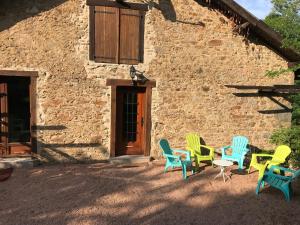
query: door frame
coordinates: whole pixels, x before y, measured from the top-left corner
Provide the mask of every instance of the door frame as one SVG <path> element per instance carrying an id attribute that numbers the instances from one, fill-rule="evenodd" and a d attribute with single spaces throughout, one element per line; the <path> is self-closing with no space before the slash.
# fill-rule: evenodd
<path id="1" fill-rule="evenodd" d="M 21 77 L 29 77 L 30 79 L 30 88 L 29 86 L 30 91 L 29 95 L 30 99 L 30 115 L 31 113 L 30 119 L 30 123 L 31 143 L 31 153 L 37 153 L 37 141 L 36 120 L 36 98 L 37 84 L 38 72 L 36 71 L 30 71 L 4 70 L 0 70 L 0 76 Z M 8 155 L 3 155 L 6 156 L 10 156 Z M 0 156 L 0 157 L 4 157 L 2 156 Z"/>
<path id="2" fill-rule="evenodd" d="M 150 156 L 151 140 L 151 124 L 152 126 L 151 117 L 151 112 L 152 92 L 152 88 L 156 86 L 156 81 L 150 80 L 143 84 L 139 83 L 133 84 L 132 80 L 120 79 L 106 79 L 106 85 L 111 87 L 111 121 L 110 144 L 110 157 L 115 157 L 116 153 L 116 129 L 117 117 L 116 119 L 117 113 L 116 114 L 117 103 L 116 99 L 117 93 L 117 86 L 134 87 L 132 86 L 144 87 L 146 88 L 145 99 L 144 125 L 143 129 L 144 135 L 142 143 L 142 148 L 145 156 Z"/>

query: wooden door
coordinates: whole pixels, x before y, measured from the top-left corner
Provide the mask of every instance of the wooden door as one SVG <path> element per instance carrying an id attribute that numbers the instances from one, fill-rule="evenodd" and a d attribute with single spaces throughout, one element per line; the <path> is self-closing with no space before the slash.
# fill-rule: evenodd
<path id="1" fill-rule="evenodd" d="M 7 83 L 5 82 L 1 82 L 0 80 L 0 156 L 7 155 L 8 153 L 8 113 L 7 94 Z"/>
<path id="2" fill-rule="evenodd" d="M 31 153 L 32 146 L 31 143 L 31 125 L 30 88 L 30 78 L 26 77 L 13 77 L 5 76 L 0 78 L 0 90 L 1 96 L 0 102 L 1 124 L 0 133 L 1 137 L 0 148 L 1 156 L 22 155 Z"/>
<path id="3" fill-rule="evenodd" d="M 143 148 L 145 139 L 144 136 L 144 118 L 145 112 L 144 108 L 145 104 L 145 88 L 141 87 L 117 87 L 117 103 L 116 122 L 117 126 L 116 133 L 116 155 L 144 155 L 144 150 Z"/>

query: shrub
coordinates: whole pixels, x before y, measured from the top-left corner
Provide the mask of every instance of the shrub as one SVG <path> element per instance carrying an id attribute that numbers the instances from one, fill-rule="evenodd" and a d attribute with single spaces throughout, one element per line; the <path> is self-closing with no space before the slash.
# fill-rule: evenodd
<path id="1" fill-rule="evenodd" d="M 281 145 L 284 144 L 289 146 L 292 150 L 289 163 L 290 162 L 291 163 L 293 167 L 300 167 L 300 128 L 299 126 L 295 126 L 291 128 L 282 128 L 275 131 L 272 135 L 270 139 L 270 142 L 277 145 Z"/>

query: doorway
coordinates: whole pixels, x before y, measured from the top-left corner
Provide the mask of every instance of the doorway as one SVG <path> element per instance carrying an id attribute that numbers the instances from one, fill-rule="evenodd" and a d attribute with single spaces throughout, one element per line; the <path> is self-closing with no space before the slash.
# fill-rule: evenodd
<path id="1" fill-rule="evenodd" d="M 143 150 L 144 142 L 144 132 L 145 106 L 145 99 L 146 87 L 137 87 L 117 87 L 116 109 L 117 115 L 116 114 L 117 121 L 116 128 L 116 155 L 144 155 L 144 148 Z"/>
<path id="2" fill-rule="evenodd" d="M 110 157 L 113 157 L 123 155 L 140 155 L 149 156 L 151 147 L 151 114 L 152 92 L 152 88 L 156 87 L 156 80 L 149 80 L 144 83 L 135 83 L 131 80 L 123 79 L 106 79 L 106 85 L 111 87 L 111 119 L 110 142 Z"/>
<path id="3" fill-rule="evenodd" d="M 31 126 L 32 122 L 31 113 L 31 77 L 11 76 L 0 76 L 0 156 L 8 156 L 30 154 L 32 150 L 32 135 Z"/>

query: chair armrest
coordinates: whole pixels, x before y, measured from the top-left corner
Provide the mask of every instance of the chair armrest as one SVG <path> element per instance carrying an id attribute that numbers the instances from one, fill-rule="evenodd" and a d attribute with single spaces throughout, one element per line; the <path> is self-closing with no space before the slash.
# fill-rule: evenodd
<path id="1" fill-rule="evenodd" d="M 172 150 L 173 152 L 178 153 L 185 154 L 186 156 L 186 160 L 190 160 L 189 161 L 191 160 L 190 152 L 185 150 L 173 149 Z"/>
<path id="2" fill-rule="evenodd" d="M 209 146 L 203 145 L 201 145 L 199 146 L 207 149 L 210 151 L 210 155 L 209 153 L 210 156 L 214 156 L 214 148 Z"/>
<path id="3" fill-rule="evenodd" d="M 194 151 L 191 147 L 187 146 L 186 147 L 186 151 L 190 152 L 191 157 L 194 157 L 195 155 Z"/>
<path id="4" fill-rule="evenodd" d="M 211 150 L 209 151 L 214 150 L 214 148 L 209 146 L 204 145 L 200 145 L 200 147 L 201 147 Z"/>
<path id="5" fill-rule="evenodd" d="M 189 151 L 185 150 L 173 149 L 171 150 L 177 153 L 188 154 L 189 154 Z"/>
<path id="6" fill-rule="evenodd" d="M 180 159 L 181 156 L 177 155 L 172 155 L 163 153 L 163 157 L 164 156 L 169 158 Z"/>
<path id="7" fill-rule="evenodd" d="M 271 154 L 260 154 L 254 153 L 253 152 L 252 157 L 271 157 L 272 159 L 273 155 Z"/>
<path id="8" fill-rule="evenodd" d="M 272 172 L 276 169 L 281 170 L 279 171 L 289 172 L 293 174 L 297 171 L 293 170 L 291 170 L 291 169 L 275 165 L 272 165 L 270 169 L 271 173 Z"/>
<path id="9" fill-rule="evenodd" d="M 226 150 L 232 147 L 230 146 L 223 146 L 225 147 L 221 147 L 222 152 L 222 156 L 225 155 L 226 155 Z"/>

